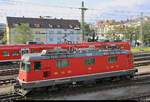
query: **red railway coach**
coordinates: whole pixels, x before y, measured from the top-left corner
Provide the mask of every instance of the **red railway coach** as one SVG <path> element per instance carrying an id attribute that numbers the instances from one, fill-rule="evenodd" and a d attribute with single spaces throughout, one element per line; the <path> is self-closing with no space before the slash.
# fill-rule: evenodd
<path id="1" fill-rule="evenodd" d="M 17 77 L 18 82 L 14 87 L 15 91 L 24 94 L 33 89 L 43 87 L 47 87 L 51 88 L 51 86 L 68 83 L 79 82 L 81 82 L 91 80 L 98 80 L 102 78 L 118 77 L 123 76 L 121 77 L 131 76 L 135 75 L 133 74 L 138 70 L 134 69 L 132 56 L 133 56 L 131 51 L 126 50 L 114 49 L 104 50 L 92 48 L 78 48 L 80 49 L 75 49 L 71 51 L 65 50 L 66 49 L 60 50 L 53 50 L 49 51 L 43 50 L 42 53 L 30 54 L 26 54 L 22 56 L 19 72 L 18 79 Z"/>
<path id="2" fill-rule="evenodd" d="M 130 50 L 130 44 L 127 42 L 96 42 L 94 43 L 82 43 L 72 44 L 74 43 L 70 44 L 49 44 L 33 45 L 14 45 L 0 46 L 0 62 L 7 62 L 18 61 L 20 60 L 22 55 L 26 53 L 38 53 L 42 51 L 43 50 L 51 49 L 55 49 L 55 47 L 59 47 L 58 46 L 63 49 L 68 49 L 76 47 L 77 48 L 88 48 L 92 45 L 96 47 L 102 48 L 104 46 L 111 46 L 113 45 L 118 46 L 123 49 Z"/>

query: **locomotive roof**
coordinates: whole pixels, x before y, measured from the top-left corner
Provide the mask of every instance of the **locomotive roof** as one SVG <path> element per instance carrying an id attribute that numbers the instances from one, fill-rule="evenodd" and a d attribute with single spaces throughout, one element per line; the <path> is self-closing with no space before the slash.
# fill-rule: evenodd
<path id="1" fill-rule="evenodd" d="M 35 60 L 39 60 L 54 59 L 59 59 L 72 58 L 83 57 L 98 56 L 113 55 L 128 54 L 132 53 L 131 51 L 125 50 L 110 50 L 112 51 L 108 50 L 98 51 L 92 50 L 94 51 L 82 51 L 74 53 L 55 53 L 47 55 L 42 55 L 41 53 L 37 53 L 25 54 L 23 55 L 21 60 L 28 61 Z"/>

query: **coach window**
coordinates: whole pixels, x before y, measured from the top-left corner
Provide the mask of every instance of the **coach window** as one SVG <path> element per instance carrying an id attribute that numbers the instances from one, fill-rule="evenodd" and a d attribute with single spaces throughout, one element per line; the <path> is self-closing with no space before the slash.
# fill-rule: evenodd
<path id="1" fill-rule="evenodd" d="M 3 51 L 3 56 L 10 56 L 10 52 L 8 51 Z"/>
<path id="2" fill-rule="evenodd" d="M 40 71 L 41 69 L 41 62 L 34 62 L 34 70 L 36 71 Z"/>
<path id="3" fill-rule="evenodd" d="M 70 64 L 69 60 L 56 60 L 56 68 L 61 68 L 68 67 L 70 65 L 69 62 Z"/>
<path id="4" fill-rule="evenodd" d="M 116 56 L 110 56 L 112 57 L 108 57 L 108 63 L 114 63 L 118 61 L 118 57 Z"/>
<path id="5" fill-rule="evenodd" d="M 37 53 L 37 50 L 31 50 L 31 53 Z"/>
<path id="6" fill-rule="evenodd" d="M 12 54 L 12 56 L 19 56 L 19 51 L 13 51 Z"/>
<path id="7" fill-rule="evenodd" d="M 87 65 L 91 65 L 95 64 L 95 58 L 87 58 L 85 59 L 84 60 L 84 64 Z"/>

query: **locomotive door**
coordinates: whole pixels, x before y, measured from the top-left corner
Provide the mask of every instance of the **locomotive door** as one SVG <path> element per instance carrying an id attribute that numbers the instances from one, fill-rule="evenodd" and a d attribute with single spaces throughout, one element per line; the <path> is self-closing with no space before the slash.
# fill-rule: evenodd
<path id="1" fill-rule="evenodd" d="M 21 49 L 21 56 L 23 56 L 25 54 L 29 53 L 29 48 L 23 48 L 25 49 Z"/>
<path id="2" fill-rule="evenodd" d="M 132 56 L 128 55 L 127 56 L 128 67 L 130 67 L 132 64 Z"/>

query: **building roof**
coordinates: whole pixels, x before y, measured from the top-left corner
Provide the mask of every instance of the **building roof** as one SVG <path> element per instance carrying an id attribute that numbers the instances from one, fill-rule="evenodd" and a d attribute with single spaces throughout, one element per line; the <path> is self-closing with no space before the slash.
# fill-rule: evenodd
<path id="1" fill-rule="evenodd" d="M 46 19 L 41 17 L 39 18 L 33 18 L 17 17 L 7 17 L 7 19 L 8 27 L 12 27 L 11 28 L 15 27 L 15 25 L 20 25 L 22 23 L 28 23 L 31 28 L 59 28 L 68 29 L 72 29 L 76 28 L 80 29 L 80 22 L 78 20 L 74 20 L 58 19 Z"/>
<path id="2" fill-rule="evenodd" d="M 101 21 L 96 24 L 97 26 L 104 25 L 114 24 L 117 23 L 113 20 L 109 20 L 105 21 Z"/>

